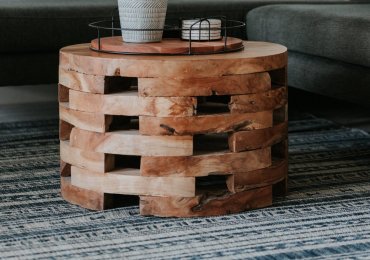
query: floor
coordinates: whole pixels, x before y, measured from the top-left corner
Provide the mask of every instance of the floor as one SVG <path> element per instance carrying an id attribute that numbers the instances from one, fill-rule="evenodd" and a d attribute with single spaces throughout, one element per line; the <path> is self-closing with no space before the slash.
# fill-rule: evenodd
<path id="1" fill-rule="evenodd" d="M 54 85 L 22 86 L 18 87 L 0 87 L 0 122 L 8 122 L 58 118 L 57 89 L 56 84 Z M 289 90 L 289 113 L 293 114 L 298 111 L 311 113 L 319 117 L 325 118 L 346 126 L 356 128 L 360 128 L 370 133 L 370 109 L 344 102 L 299 90 L 291 88 Z"/>

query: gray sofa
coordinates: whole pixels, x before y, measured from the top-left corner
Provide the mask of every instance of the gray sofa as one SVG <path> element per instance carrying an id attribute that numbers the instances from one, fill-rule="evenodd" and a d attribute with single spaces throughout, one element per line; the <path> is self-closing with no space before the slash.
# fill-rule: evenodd
<path id="1" fill-rule="evenodd" d="M 218 15 L 225 15 L 230 19 L 247 20 L 247 33 L 249 39 L 277 42 L 287 46 L 289 50 L 289 85 L 310 91 L 367 105 L 370 95 L 370 62 L 369 45 L 370 12 L 369 4 L 355 4 L 369 2 L 365 0 L 226 0 L 169 0 L 166 24 L 178 23 L 180 17 L 200 17 Z M 96 32 L 86 25 L 90 22 L 110 17 L 117 5 L 115 0 L 2 0 L 0 4 L 0 31 L 1 35 L 0 48 L 0 86 L 52 83 L 57 83 L 58 52 L 61 47 L 72 44 L 87 42 L 96 37 Z M 245 30 L 236 32 L 240 38 L 246 38 Z"/>
<path id="2" fill-rule="evenodd" d="M 370 4 L 355 4 L 351 5 L 276 5 L 257 8 L 247 14 L 248 35 L 249 39 L 275 42 L 280 43 L 288 47 L 289 53 L 288 80 L 289 86 L 332 97 L 370 106 Z"/>
<path id="3" fill-rule="evenodd" d="M 58 51 L 61 47 L 72 44 L 87 42 L 96 36 L 95 31 L 86 26 L 90 22 L 108 17 L 116 7 L 116 0 L 1 0 L 0 5 L 0 33 L 1 37 L 0 46 L 0 86 L 33 84 L 57 82 Z M 180 17 L 198 17 L 225 14 L 229 19 L 245 20 L 245 14 L 259 6 L 280 3 L 301 3 L 314 2 L 309 0 L 178 0 L 169 0 L 167 23 L 177 23 Z M 314 0 L 318 3 L 331 3 L 338 2 L 353 3 L 349 0 Z M 241 31 L 238 36 L 245 37 L 245 32 Z"/>

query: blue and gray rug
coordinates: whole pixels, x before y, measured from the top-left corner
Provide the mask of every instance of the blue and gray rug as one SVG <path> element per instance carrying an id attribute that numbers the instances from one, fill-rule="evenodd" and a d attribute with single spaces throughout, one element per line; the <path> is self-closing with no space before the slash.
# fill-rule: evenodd
<path id="1" fill-rule="evenodd" d="M 47 121 L 11 123 L 0 123 L 0 258 L 42 259 L 46 258 L 63 259 L 78 258 L 101 259 L 204 259 L 208 258 L 239 259 L 253 258 L 262 259 L 292 259 L 298 258 L 337 259 L 370 258 L 370 135 L 360 130 L 343 128 L 325 120 L 307 115 L 290 121 L 290 192 L 288 197 L 277 199 L 273 207 L 227 216 L 190 219 L 164 219 L 138 216 L 138 207 L 130 207 L 100 212 L 93 212 L 65 203 L 59 194 L 59 166 L 57 124 L 55 120 Z"/>

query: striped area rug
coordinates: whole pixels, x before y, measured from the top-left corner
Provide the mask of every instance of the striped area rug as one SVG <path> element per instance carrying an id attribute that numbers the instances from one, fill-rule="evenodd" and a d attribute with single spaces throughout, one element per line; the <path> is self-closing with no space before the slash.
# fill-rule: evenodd
<path id="1" fill-rule="evenodd" d="M 59 195 L 57 120 L 0 124 L 0 258 L 9 259 L 79 259 L 83 258 L 94 259 L 243 259 L 250 258 L 263 259 L 324 258 L 329 259 L 370 258 L 370 135 L 362 131 L 340 127 L 326 120 L 306 115 L 290 121 L 290 192 L 288 197 L 276 199 L 273 207 L 227 216 L 187 219 L 167 219 L 139 216 L 137 206 L 99 212 L 92 212 L 64 202 Z"/>

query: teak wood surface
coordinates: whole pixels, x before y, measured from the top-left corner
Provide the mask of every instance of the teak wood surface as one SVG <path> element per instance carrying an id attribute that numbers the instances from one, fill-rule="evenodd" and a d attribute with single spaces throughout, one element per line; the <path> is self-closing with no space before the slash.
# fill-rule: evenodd
<path id="1" fill-rule="evenodd" d="M 245 48 L 240 52 L 212 55 L 156 56 L 142 55 L 118 55 L 96 52 L 89 49 L 89 44 L 82 44 L 65 47 L 60 52 L 59 80 L 58 93 L 60 117 L 61 194 L 69 202 L 94 210 L 101 210 L 121 205 L 132 195 L 140 197 L 140 214 L 145 215 L 187 217 L 220 215 L 271 206 L 274 196 L 286 195 L 287 189 L 288 169 L 287 134 L 288 126 L 287 109 L 288 105 L 287 84 L 287 48 L 278 44 L 248 41 L 243 43 Z M 154 51 L 167 51 L 164 43 L 142 45 L 132 44 L 129 48 L 150 48 Z"/>
<path id="2" fill-rule="evenodd" d="M 260 111 L 262 112 L 233 114 L 229 113 L 208 115 L 201 115 L 189 117 L 158 117 L 140 116 L 139 121 L 140 121 L 139 125 L 140 133 L 146 135 L 190 135 L 212 133 L 222 133 L 233 132 L 243 130 L 248 130 L 268 128 L 272 126 L 273 120 L 273 115 L 271 111 Z"/>
<path id="3" fill-rule="evenodd" d="M 227 191 L 217 191 L 200 194 L 192 198 L 166 197 L 140 196 L 140 213 L 143 215 L 169 216 L 180 217 L 192 217 L 213 216 L 229 214 L 235 213 L 247 210 L 255 209 L 270 206 L 272 203 L 272 186 L 265 186 L 267 187 L 257 188 L 240 192 L 234 193 Z"/>
<path id="4" fill-rule="evenodd" d="M 144 96 L 200 96 L 223 95 L 234 95 L 250 93 L 254 93 L 271 90 L 271 79 L 268 73 L 263 72 L 261 73 L 233 75 L 228 75 L 220 77 L 190 78 L 172 78 L 168 77 L 154 78 L 139 78 L 138 83 L 139 95 Z"/>
<path id="5" fill-rule="evenodd" d="M 163 56 L 119 55 L 100 53 L 93 51 L 89 49 L 89 44 L 81 44 L 65 47 L 60 50 L 60 69 L 78 72 L 89 75 L 102 76 L 115 76 L 145 78 L 159 78 L 163 77 L 178 78 L 204 78 L 256 73 L 280 69 L 285 67 L 287 63 L 287 48 L 281 45 L 270 43 L 248 41 L 244 43 L 245 48 L 239 52 L 222 54 L 206 55 Z"/>
<path id="6" fill-rule="evenodd" d="M 107 94 L 106 95 L 86 93 L 74 90 L 70 90 L 69 97 L 70 108 L 75 110 L 93 113 L 100 113 L 112 115 L 116 115 L 135 116 L 139 115 L 156 116 L 191 116 L 195 114 L 196 100 L 191 97 L 139 97 L 137 92 L 133 91 L 121 93 Z"/>
<path id="7" fill-rule="evenodd" d="M 132 130 L 125 130 L 102 133 L 97 133 L 76 128 L 73 128 L 70 137 L 71 146 L 85 150 L 109 154 L 133 155 L 148 156 L 189 156 L 193 154 L 193 136 L 148 136 L 140 135 L 138 131 Z"/>
<path id="8" fill-rule="evenodd" d="M 159 177 L 140 176 L 139 170 L 133 169 L 117 170 L 105 173 L 97 173 L 73 166 L 71 167 L 71 184 L 77 187 L 98 192 L 114 194 L 142 195 L 165 196 L 188 197 L 195 197 L 195 178 L 187 177 L 180 178 L 171 176 Z"/>
<path id="9" fill-rule="evenodd" d="M 241 172 L 246 172 L 269 167 L 271 164 L 271 152 L 270 148 L 256 150 L 237 153 L 227 152 L 219 152 L 203 154 L 204 155 L 169 157 L 153 157 L 143 156 L 141 159 L 141 174 L 144 176 L 176 176 L 191 177 L 189 176 L 197 177 L 213 175 L 230 175 Z M 175 165 L 175 167 L 168 167 L 171 165 Z"/>
<path id="10" fill-rule="evenodd" d="M 62 120 L 82 129 L 97 132 L 102 132 L 102 133 L 107 131 L 112 120 L 111 116 L 100 113 L 92 113 L 71 109 L 68 102 L 59 102 L 59 116 L 60 120 Z"/>

